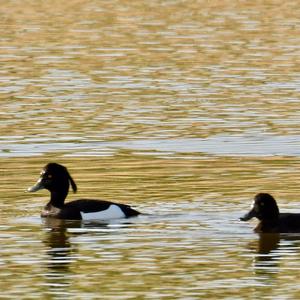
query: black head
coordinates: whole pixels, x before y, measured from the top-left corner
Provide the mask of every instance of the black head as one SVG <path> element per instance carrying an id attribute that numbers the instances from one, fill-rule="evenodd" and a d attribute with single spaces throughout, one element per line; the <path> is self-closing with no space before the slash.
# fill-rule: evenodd
<path id="1" fill-rule="evenodd" d="M 266 193 L 260 193 L 255 196 L 252 208 L 251 209 L 247 214 L 240 218 L 240 220 L 244 221 L 248 221 L 254 217 L 258 218 L 260 220 L 275 220 L 279 218 L 279 209 L 275 200 L 270 194 Z"/>
<path id="2" fill-rule="evenodd" d="M 68 171 L 66 167 L 56 163 L 50 163 L 45 166 L 41 172 L 40 177 L 35 185 L 28 189 L 29 192 L 35 192 L 42 189 L 46 189 L 52 192 L 64 192 L 68 193 L 69 187 L 71 183 L 71 185 L 73 192 L 77 192 L 77 187 L 74 181 Z"/>

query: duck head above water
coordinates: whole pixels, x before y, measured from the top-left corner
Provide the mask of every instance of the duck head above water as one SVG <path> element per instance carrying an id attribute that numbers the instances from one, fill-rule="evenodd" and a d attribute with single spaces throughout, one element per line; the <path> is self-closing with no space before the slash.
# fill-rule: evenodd
<path id="1" fill-rule="evenodd" d="M 253 204 L 250 211 L 242 217 L 241 216 L 240 220 L 245 221 L 247 221 L 255 217 L 260 220 L 277 220 L 279 217 L 279 209 L 275 200 L 270 194 L 266 193 L 260 193 L 255 196 Z"/>
<path id="2" fill-rule="evenodd" d="M 77 190 L 77 186 L 73 179 L 69 173 L 66 167 L 56 163 L 48 163 L 43 169 L 40 174 L 40 176 L 36 184 L 28 189 L 28 192 L 34 192 L 38 191 L 42 189 L 47 189 L 51 193 L 51 197 L 50 202 L 56 207 L 60 207 L 64 205 L 64 201 L 68 194 L 70 185 L 71 185 L 74 194 Z"/>

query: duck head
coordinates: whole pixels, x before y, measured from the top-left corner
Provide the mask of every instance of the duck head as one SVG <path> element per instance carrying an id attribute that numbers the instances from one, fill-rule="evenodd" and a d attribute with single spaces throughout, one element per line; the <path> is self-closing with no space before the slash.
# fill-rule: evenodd
<path id="1" fill-rule="evenodd" d="M 260 220 L 275 220 L 279 218 L 279 209 L 275 200 L 270 194 L 266 193 L 260 193 L 255 196 L 253 204 L 250 211 L 242 217 L 239 219 L 242 221 L 247 221 L 255 217 Z"/>
<path id="2" fill-rule="evenodd" d="M 40 176 L 36 184 L 29 188 L 28 187 L 28 192 L 34 192 L 38 191 L 42 189 L 47 189 L 51 194 L 51 201 L 53 204 L 62 205 L 68 193 L 70 185 L 71 185 L 73 192 L 77 192 L 77 186 L 73 179 L 69 173 L 66 167 L 56 163 L 48 163 L 43 169 L 40 174 Z"/>

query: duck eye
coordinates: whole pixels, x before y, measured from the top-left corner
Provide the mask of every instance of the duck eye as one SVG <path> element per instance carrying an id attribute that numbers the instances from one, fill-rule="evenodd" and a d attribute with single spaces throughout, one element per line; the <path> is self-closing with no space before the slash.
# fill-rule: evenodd
<path id="1" fill-rule="evenodd" d="M 52 175 L 50 174 L 45 173 L 41 175 L 43 176 L 42 177 L 45 179 L 51 179 L 52 177 Z"/>

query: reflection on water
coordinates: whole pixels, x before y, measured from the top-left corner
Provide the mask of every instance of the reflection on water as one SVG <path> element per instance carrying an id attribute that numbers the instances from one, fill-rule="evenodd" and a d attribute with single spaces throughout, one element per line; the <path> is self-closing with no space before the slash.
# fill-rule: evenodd
<path id="1" fill-rule="evenodd" d="M 268 234 L 267 233 L 265 234 L 259 234 L 259 240 L 258 249 L 258 253 L 263 255 L 264 254 L 269 254 L 271 251 L 276 250 L 276 249 L 279 245 L 280 238 L 280 234 L 274 233 L 273 235 L 272 233 Z"/>
<path id="2" fill-rule="evenodd" d="M 142 294 L 148 298 L 159 297 L 195 298 L 200 297 L 229 297 L 233 294 L 242 293 L 264 297 L 271 293 L 282 296 L 277 282 L 285 282 L 288 289 L 299 272 L 294 264 L 298 261 L 299 236 L 270 234 L 252 235 L 240 229 L 237 221 L 230 225 L 232 221 L 225 218 L 224 213 L 214 214 L 217 220 L 223 219 L 223 228 L 216 226 L 211 214 L 187 214 L 146 216 L 132 222 L 123 223 L 118 221 L 108 224 L 69 222 L 54 220 L 46 220 L 40 224 L 30 225 L 30 230 L 25 231 L 35 237 L 39 235 L 42 244 L 36 247 L 35 259 L 31 259 L 30 265 L 25 264 L 33 248 L 28 241 L 28 233 L 21 240 L 19 231 L 15 229 L 13 235 L 22 249 L 22 260 L 4 261 L 8 270 L 21 271 L 12 267 L 17 261 L 26 271 L 39 269 L 39 275 L 33 278 L 40 290 L 31 291 L 32 295 L 45 295 L 61 299 L 71 298 L 79 294 L 86 296 L 100 293 L 104 297 L 113 297 L 117 295 L 127 298 Z M 15 278 L 13 287 L 17 288 L 26 282 L 28 278 Z M 11 247 L 10 257 L 15 256 L 16 248 Z M 2 279 L 9 283 L 9 277 Z M 2 248 L 2 258 L 6 254 Z M 236 233 L 229 233 L 232 229 Z M 16 289 L 16 295 L 20 295 Z"/>
<path id="3" fill-rule="evenodd" d="M 73 141 L 65 141 L 62 137 L 59 142 L 42 139 L 36 139 L 30 138 L 29 140 L 23 139 L 21 143 L 16 139 L 12 142 L 5 141 L 0 147 L 0 156 L 5 157 L 13 157 L 39 155 L 53 151 L 68 152 L 67 156 L 110 156 L 116 154 L 120 149 L 131 150 L 137 153 L 147 154 L 159 156 L 163 156 L 181 153 L 185 153 L 195 155 L 203 154 L 204 155 L 241 156 L 272 156 L 276 155 L 291 156 L 298 156 L 299 152 L 300 136 L 296 136 L 252 135 L 237 135 L 231 136 L 217 135 L 209 138 L 194 138 L 158 139 L 134 140 L 119 142 L 87 142 L 83 141 L 79 144 Z"/>
<path id="4" fill-rule="evenodd" d="M 7 1 L 0 10 L 5 17 L 1 22 L 3 35 L 0 41 L 1 79 L 0 97 L 2 110 L 0 123 L 4 149 L 7 142 L 15 139 L 30 146 L 30 139 L 82 142 L 140 139 L 206 138 L 221 134 L 227 136 L 233 134 L 272 134 L 280 137 L 299 134 L 298 121 L 299 67 L 297 63 L 299 39 L 293 8 L 296 4 L 290 1 L 283 7 L 277 3 L 245 4 L 223 4 L 170 2 L 163 5 L 155 0 L 154 4 L 113 0 L 108 3 L 101 1 L 82 1 L 72 5 L 57 2 L 53 4 L 28 2 L 25 9 L 19 11 L 13 1 Z"/>
<path id="5" fill-rule="evenodd" d="M 298 268 L 292 266 L 299 260 L 296 258 L 291 261 L 289 258 L 291 256 L 296 256 L 295 250 L 299 249 L 300 243 L 300 238 L 299 234 L 273 234 L 265 233 L 259 235 L 258 241 L 252 242 L 253 246 L 257 243 L 257 255 L 255 255 L 253 261 L 255 274 L 263 285 L 270 286 L 275 286 L 279 282 L 281 278 L 285 279 L 291 278 L 291 274 Z"/>
<path id="6" fill-rule="evenodd" d="M 299 299 L 300 289 L 295 283 L 299 277 L 299 242 L 297 236 L 259 235 L 252 233 L 253 223 L 245 224 L 238 221 L 254 194 L 261 191 L 273 193 L 280 201 L 280 207 L 299 211 L 299 63 L 298 1 L 231 2 L 225 1 L 74 1 L 30 1 L 9 0 L 1 2 L 0 73 L 0 190 L 1 194 L 0 229 L 0 283 L 3 298 L 54 299 L 217 299 L 221 298 L 266 299 Z M 134 219 L 105 224 L 43 221 L 38 217 L 49 196 L 44 190 L 34 196 L 24 193 L 42 167 L 50 161 L 66 164 L 79 186 L 78 195 L 69 195 L 70 200 L 78 198 L 99 198 L 127 203 L 148 214 Z"/>
<path id="7" fill-rule="evenodd" d="M 53 219 L 50 219 L 45 221 L 46 228 L 50 228 L 47 231 L 43 240 L 44 246 L 45 244 L 46 253 L 49 257 L 46 260 L 45 270 L 44 274 L 45 278 L 45 284 L 49 289 L 47 294 L 58 297 L 69 295 L 68 290 L 71 285 L 73 273 L 70 267 L 72 262 L 76 261 L 76 250 L 71 244 L 68 237 L 66 224 L 62 221 Z"/>
<path id="8" fill-rule="evenodd" d="M 280 245 L 280 234 L 259 234 L 259 239 L 254 243 L 258 243 L 257 250 L 257 254 L 254 259 L 254 264 L 255 274 L 267 285 L 273 285 L 276 277 L 280 271 L 280 255 L 277 251 Z"/>

